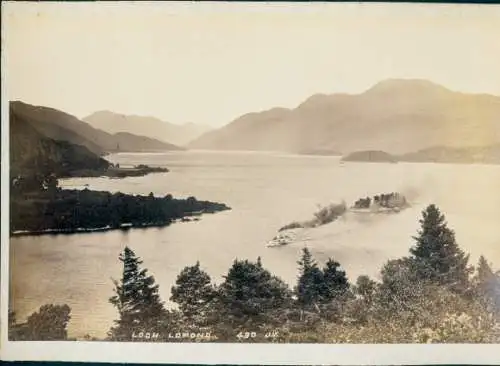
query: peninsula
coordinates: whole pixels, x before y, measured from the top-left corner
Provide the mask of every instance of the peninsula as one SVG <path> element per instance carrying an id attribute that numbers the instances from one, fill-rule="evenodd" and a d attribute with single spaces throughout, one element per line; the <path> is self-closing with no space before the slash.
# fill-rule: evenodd
<path id="1" fill-rule="evenodd" d="M 32 108 L 23 109 L 25 104 L 10 104 L 10 235 L 54 233 L 66 233 L 138 227 L 161 226 L 167 225 L 177 220 L 189 220 L 189 217 L 230 209 L 225 204 L 198 200 L 194 197 L 183 199 L 176 199 L 166 191 L 164 197 L 155 197 L 152 192 L 148 195 L 133 195 L 87 190 L 65 190 L 58 187 L 58 179 L 66 177 L 94 177 L 103 176 L 118 178 L 168 172 L 166 167 L 151 167 L 143 164 L 132 167 L 123 167 L 111 163 L 92 150 L 97 150 L 104 155 L 99 146 L 93 144 L 92 140 L 81 135 L 74 129 L 66 129 L 63 124 L 59 126 L 51 125 L 55 115 L 61 121 L 68 119 L 67 115 L 60 111 Z M 91 131 L 80 121 L 72 121 L 72 126 L 78 126 L 80 131 Z M 47 135 L 58 135 L 57 140 Z"/>

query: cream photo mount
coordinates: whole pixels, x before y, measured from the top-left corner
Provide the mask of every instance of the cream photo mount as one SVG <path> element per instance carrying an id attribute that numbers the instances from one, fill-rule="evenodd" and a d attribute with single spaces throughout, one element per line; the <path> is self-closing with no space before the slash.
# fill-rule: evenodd
<path id="1" fill-rule="evenodd" d="M 475 365 L 498 364 L 498 345 L 492 344 L 369 344 L 365 345 L 349 344 L 269 344 L 175 343 L 62 342 L 5 342 L 2 348 L 2 359 L 6 361 L 26 360 L 31 361 L 101 362 L 112 363 L 145 363 L 160 364 L 164 363 L 193 364 L 219 364 L 268 365 L 376 365 L 465 364 Z"/>
<path id="2" fill-rule="evenodd" d="M 209 364 L 288 365 L 341 365 L 410 364 L 500 364 L 500 344 L 316 344 L 294 343 L 240 343 L 140 342 L 75 341 L 8 341 L 10 262 L 9 207 L 10 187 L 8 178 L 10 173 L 9 150 L 9 102 L 11 91 L 7 88 L 12 79 L 6 66 L 9 56 L 9 44 L 4 35 L 10 31 L 3 26 L 2 31 L 2 87 L 1 116 L 2 123 L 1 150 L 2 154 L 1 209 L 1 322 L 0 359 L 7 361 L 52 361 L 85 362 Z M 157 10 L 168 9 L 169 14 L 209 11 L 216 12 L 240 12 L 244 11 L 278 13 L 312 13 L 326 8 L 354 13 L 363 9 L 363 15 L 368 16 L 371 9 L 378 14 L 416 9 L 428 14 L 442 12 L 443 20 L 448 12 L 470 12 L 474 17 L 489 16 L 494 12 L 500 17 L 500 11 L 487 5 L 375 4 L 298 4 L 288 3 L 274 4 L 244 3 L 236 4 L 210 3 L 206 4 L 182 2 L 172 4 L 164 3 L 118 3 L 57 4 L 23 3 L 4 2 L 1 10 L 10 10 L 10 16 L 21 16 L 15 12 L 16 7 L 27 9 L 31 7 L 30 11 L 42 11 L 45 6 L 77 11 L 88 11 L 97 13 L 118 8 L 150 7 Z M 2 25 L 5 17 L 2 13 Z"/>

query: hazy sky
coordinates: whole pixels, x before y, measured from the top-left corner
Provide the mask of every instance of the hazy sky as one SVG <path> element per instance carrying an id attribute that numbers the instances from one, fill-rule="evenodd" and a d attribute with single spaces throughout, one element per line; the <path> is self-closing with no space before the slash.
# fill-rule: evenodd
<path id="1" fill-rule="evenodd" d="M 9 98 L 57 108 L 80 117 L 102 109 L 128 114 L 151 115 L 176 123 L 192 122 L 220 126 L 245 113 L 277 106 L 295 107 L 312 94 L 340 92 L 359 93 L 385 78 L 426 78 L 458 91 L 500 94 L 500 6 L 477 5 L 343 4 L 202 4 L 30 3 L 2 3 L 2 33 Z"/>

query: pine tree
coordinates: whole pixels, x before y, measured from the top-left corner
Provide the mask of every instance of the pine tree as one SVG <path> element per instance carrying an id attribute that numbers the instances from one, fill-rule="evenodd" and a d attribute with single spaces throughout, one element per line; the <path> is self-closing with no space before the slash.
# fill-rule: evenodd
<path id="1" fill-rule="evenodd" d="M 287 306 L 291 298 L 291 295 L 287 285 L 283 281 L 277 277 L 272 275 L 268 270 L 264 269 L 260 260 L 256 264 L 247 260 L 241 261 L 235 260 L 219 289 L 219 304 L 221 317 L 227 322 L 231 324 L 243 324 L 249 322 L 262 324 L 269 321 L 269 315 L 274 312 Z"/>
<path id="2" fill-rule="evenodd" d="M 308 248 L 306 246 L 303 250 L 301 259 L 297 262 L 299 266 L 299 276 L 297 285 L 295 290 L 299 304 L 306 308 L 313 307 L 317 307 L 318 303 L 322 302 L 325 291 L 325 285 L 323 272 L 319 269 L 317 264 L 314 260 Z"/>
<path id="3" fill-rule="evenodd" d="M 478 260 L 477 273 L 475 277 L 475 279 L 479 285 L 484 285 L 488 284 L 495 275 L 490 265 L 487 261 L 485 257 L 481 255 Z"/>
<path id="4" fill-rule="evenodd" d="M 200 269 L 200 263 L 198 262 L 193 266 L 185 267 L 177 277 L 176 284 L 172 287 L 170 300 L 178 304 L 181 311 L 188 321 L 199 324 L 201 320 L 208 315 L 210 304 L 216 295 L 216 291 L 212 285 L 210 277 L 206 272 Z M 195 317 L 200 320 L 194 320 Z"/>
<path id="5" fill-rule="evenodd" d="M 116 326 L 111 329 L 109 333 L 110 338 L 114 340 L 127 340 L 131 339 L 134 332 L 139 332 L 143 331 L 152 332 L 157 332 L 165 319 L 167 313 L 164 308 L 158 292 L 159 286 L 155 284 L 154 277 L 147 274 L 147 269 L 140 269 L 141 261 L 130 248 L 126 247 L 119 257 L 119 259 L 123 264 L 123 274 L 120 282 L 114 281 L 116 295 L 109 299 L 110 303 L 116 307 L 119 313 L 119 319 L 115 321 Z"/>
<path id="6" fill-rule="evenodd" d="M 422 213 L 422 219 L 420 220 L 421 228 L 418 232 L 418 236 L 414 237 L 416 245 L 410 249 L 411 259 L 414 263 L 417 276 L 420 280 L 424 280 L 449 286 L 452 289 L 462 292 L 467 290 L 471 269 L 468 265 L 469 256 L 464 253 L 459 247 L 456 242 L 454 232 L 448 228 L 444 215 L 440 211 L 435 205 L 431 204 Z"/>
<path id="7" fill-rule="evenodd" d="M 340 264 L 329 257 L 322 272 L 323 283 L 319 287 L 320 296 L 318 299 L 318 306 L 319 312 L 322 317 L 330 321 L 336 321 L 340 319 L 340 314 L 344 313 L 344 306 L 351 293 L 349 284 L 345 272 L 340 268 Z"/>
<path id="8" fill-rule="evenodd" d="M 484 256 L 480 256 L 478 263 L 477 270 L 472 280 L 475 297 L 483 304 L 497 311 L 500 311 L 500 276 L 494 272 Z"/>
<path id="9" fill-rule="evenodd" d="M 339 263 L 335 261 L 331 258 L 329 258 L 324 267 L 323 272 L 324 284 L 323 301 L 331 301 L 335 299 L 339 300 L 345 297 L 350 287 L 348 280 L 346 276 L 346 272 L 342 270 Z"/>

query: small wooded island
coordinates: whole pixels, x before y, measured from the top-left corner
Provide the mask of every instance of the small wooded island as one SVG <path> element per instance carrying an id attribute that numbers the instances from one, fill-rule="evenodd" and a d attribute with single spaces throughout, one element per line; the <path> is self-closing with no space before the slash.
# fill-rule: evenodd
<path id="1" fill-rule="evenodd" d="M 165 173 L 170 171 L 166 168 L 162 167 L 152 167 L 147 165 L 141 164 L 131 167 L 122 167 L 118 164 L 111 164 L 105 169 L 103 170 L 82 170 L 70 173 L 68 176 L 81 177 L 103 177 L 116 178 L 135 177 L 144 176 L 148 174 L 155 173 Z"/>
<path id="2" fill-rule="evenodd" d="M 409 204 L 405 196 L 397 192 L 391 192 L 391 193 L 376 195 L 372 197 L 361 198 L 357 200 L 351 208 L 356 210 L 363 209 L 375 209 L 373 210 L 387 209 L 397 211 L 409 207 Z"/>
<path id="3" fill-rule="evenodd" d="M 277 235 L 267 243 L 267 247 L 275 247 L 289 244 L 294 238 L 294 234 L 289 232 L 285 233 L 282 232 L 296 229 L 315 228 L 335 221 L 347 212 L 360 213 L 397 213 L 404 209 L 411 207 L 405 196 L 398 192 L 389 193 L 376 195 L 372 197 L 360 198 L 355 201 L 352 206 L 348 207 L 345 202 L 335 204 L 331 204 L 323 207 L 318 211 L 314 213 L 314 218 L 306 221 L 295 221 L 282 227 L 278 230 L 279 234 Z"/>
<path id="4" fill-rule="evenodd" d="M 13 108 L 11 102 L 10 117 L 10 235 L 53 233 L 65 233 L 106 230 L 135 227 L 164 226 L 178 220 L 187 221 L 191 217 L 206 213 L 211 213 L 231 209 L 223 203 L 200 201 L 193 197 L 185 199 L 174 199 L 170 193 L 162 197 L 155 197 L 152 192 L 146 196 L 85 190 L 70 190 L 58 188 L 58 179 L 65 177 L 100 177 L 121 178 L 133 176 L 142 176 L 153 173 L 166 173 L 169 169 L 162 167 L 151 167 L 143 164 L 132 167 L 123 167 L 111 163 L 86 147 L 92 144 L 77 132 L 86 129 L 85 123 L 77 120 L 57 127 L 52 121 L 65 120 L 70 117 L 52 109 L 49 120 L 45 109 L 39 109 L 20 104 Z M 44 131 L 49 131 L 53 136 L 56 132 L 60 139 L 49 137 Z"/>
<path id="5" fill-rule="evenodd" d="M 394 156 L 383 151 L 371 150 L 367 150 L 361 151 L 354 152 L 343 157 L 340 161 L 351 162 L 386 162 L 395 163 L 398 161 Z"/>

